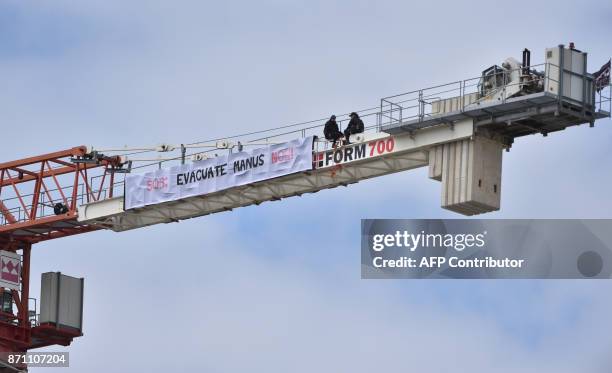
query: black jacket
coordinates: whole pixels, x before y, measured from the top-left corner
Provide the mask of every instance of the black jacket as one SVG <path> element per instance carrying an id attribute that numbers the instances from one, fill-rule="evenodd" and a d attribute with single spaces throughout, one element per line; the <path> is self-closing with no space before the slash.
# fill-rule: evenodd
<path id="1" fill-rule="evenodd" d="M 331 139 L 339 132 L 339 128 L 337 122 L 334 120 L 329 119 L 325 124 L 323 133 L 326 139 Z"/>
<path id="2" fill-rule="evenodd" d="M 347 127 L 347 131 L 352 134 L 360 133 L 364 131 L 364 124 L 362 120 L 358 117 L 357 116 L 353 116 L 350 121 Z"/>

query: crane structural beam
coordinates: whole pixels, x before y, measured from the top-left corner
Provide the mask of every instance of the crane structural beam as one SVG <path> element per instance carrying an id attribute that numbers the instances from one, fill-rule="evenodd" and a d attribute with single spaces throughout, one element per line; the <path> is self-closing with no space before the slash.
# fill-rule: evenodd
<path id="1" fill-rule="evenodd" d="M 453 126 L 445 125 L 432 127 L 419 131 L 414 134 L 392 135 L 382 132 L 371 134 L 364 134 L 357 142 L 347 146 L 315 152 L 313 156 L 313 168 L 307 171 L 226 189 L 221 191 L 133 209 L 124 209 L 124 196 L 86 204 L 79 207 L 79 222 L 116 231 L 122 231 L 162 223 L 168 223 L 219 212 L 228 211 L 236 208 L 285 198 L 356 183 L 363 180 L 430 165 L 430 150 L 439 145 L 459 141 L 473 141 L 474 135 L 473 120 L 465 119 L 457 122 Z M 497 203 L 493 208 L 500 208 Z"/>
<path id="2" fill-rule="evenodd" d="M 99 193 L 103 185 L 110 185 L 110 193 L 112 194 L 112 175 L 107 171 L 120 164 L 120 159 L 116 157 L 92 156 L 84 145 L 73 148 L 10 162 L 0 163 L 0 196 L 4 197 L 0 202 L 0 249 L 15 249 L 25 242 L 30 244 L 46 240 L 90 231 L 97 228 L 84 225 L 77 221 L 77 207 L 81 204 L 107 197 Z M 92 171 L 100 171 L 101 177 L 89 179 Z"/>

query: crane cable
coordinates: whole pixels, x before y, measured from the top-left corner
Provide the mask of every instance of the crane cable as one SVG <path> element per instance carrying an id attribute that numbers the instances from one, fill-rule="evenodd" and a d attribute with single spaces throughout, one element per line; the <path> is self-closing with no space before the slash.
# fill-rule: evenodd
<path id="1" fill-rule="evenodd" d="M 300 126 L 316 123 L 321 123 L 319 122 L 329 119 L 326 117 L 297 123 L 285 125 L 267 129 L 248 132 L 230 136 L 228 137 L 221 137 L 197 141 L 189 143 L 185 143 L 182 145 L 193 147 L 197 147 L 197 145 L 215 142 L 221 140 L 233 139 L 242 137 L 246 137 L 264 133 L 272 132 L 284 129 Z M 156 151 L 154 146 L 152 147 L 129 148 L 121 149 L 117 149 L 99 150 L 102 151 L 113 152 L 130 151 L 125 153 L 119 153 L 114 155 L 130 155 Z M 280 136 L 302 130 L 316 128 L 321 125 L 317 125 L 304 128 L 299 128 L 294 131 L 271 135 L 270 137 Z M 361 113 L 377 109 L 380 107 L 374 107 L 372 108 L 362 109 L 354 112 Z M 350 115 L 348 113 L 339 115 L 341 117 Z M 267 138 L 265 137 L 257 139 L 251 141 L 256 141 Z"/>

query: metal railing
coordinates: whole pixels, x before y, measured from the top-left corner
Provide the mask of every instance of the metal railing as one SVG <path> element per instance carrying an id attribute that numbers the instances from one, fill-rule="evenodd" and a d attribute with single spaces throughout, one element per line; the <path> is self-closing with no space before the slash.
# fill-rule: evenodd
<path id="1" fill-rule="evenodd" d="M 463 112 L 473 108 L 480 103 L 491 101 L 491 97 L 497 97 L 495 103 L 502 104 L 515 97 L 517 93 L 523 94 L 525 86 L 538 87 L 538 89 L 531 88 L 530 93 L 541 92 L 552 83 L 556 83 L 561 89 L 560 80 L 552 78 L 548 72 L 559 66 L 549 63 L 545 63 L 527 67 L 530 72 L 528 80 L 524 79 L 523 67 L 515 69 L 505 70 L 500 73 L 504 75 L 501 84 L 489 88 L 484 95 L 482 91 L 482 76 L 390 96 L 381 99 L 379 114 L 379 127 L 396 125 L 407 122 L 420 122 L 449 113 L 449 111 L 433 110 L 434 104 L 440 104 L 448 100 L 456 100 L 455 109 L 450 111 Z M 583 104 L 589 106 L 591 101 L 593 112 L 604 112 L 609 115 L 612 110 L 611 85 L 596 93 L 593 99 L 587 97 L 586 86 L 583 92 Z M 564 73 L 581 77 L 586 84 L 592 84 L 592 77 L 564 70 Z M 507 76 L 516 72 L 523 76 L 517 81 L 508 81 Z M 545 68 L 543 72 L 537 69 Z M 497 78 L 492 81 L 497 82 Z"/>
<path id="2" fill-rule="evenodd" d="M 596 96 L 595 107 L 596 112 L 607 112 L 608 114 L 612 113 L 612 83 L 598 92 L 596 92 Z"/>
<path id="3" fill-rule="evenodd" d="M 14 218 L 16 222 L 9 222 L 4 214 L 0 214 L 0 226 L 28 221 L 32 206 L 31 204 L 22 204 L 24 200 L 32 200 L 33 193 L 4 199 L 2 201 Z M 59 194 L 59 188 L 39 192 L 39 201 L 36 216 L 42 218 L 55 215 L 54 207 L 55 203 L 60 202 L 65 203 Z M 109 198 L 111 186 L 106 186 L 101 189 L 95 189 L 88 191 L 84 183 L 77 184 L 77 192 L 76 197 L 77 205 L 81 205 L 90 201 L 90 195 L 99 195 L 99 200 L 103 200 Z M 123 195 L 124 187 L 123 189 L 124 180 L 113 182 L 113 196 L 118 196 Z M 95 185 L 91 183 L 96 179 L 103 176 L 99 175 L 90 178 L 90 185 Z M 67 196 L 66 202 L 67 206 L 72 204 L 72 198 Z M 53 200 L 48 199 L 49 194 Z"/>
<path id="4" fill-rule="evenodd" d="M 483 92 L 482 86 L 484 82 L 482 76 L 467 79 L 386 97 L 381 99 L 380 108 L 380 127 L 407 122 L 422 122 L 436 116 L 440 116 L 451 111 L 462 112 L 480 102 L 485 102 L 493 97 L 499 97 L 498 103 L 505 103 L 509 98 L 513 97 L 512 93 L 522 92 L 524 86 L 538 87 L 537 91 L 543 91 L 550 81 L 556 81 L 547 74 L 537 70 L 543 68 L 548 72 L 552 64 L 540 64 L 514 69 L 506 69 L 494 75 L 496 78 L 492 80 L 494 85 Z M 433 109 L 434 104 L 443 102 L 454 99 L 454 110 L 437 111 Z M 508 77 L 518 72 L 519 81 L 510 81 Z M 529 70 L 529 74 L 524 74 L 525 70 Z M 497 75 L 500 75 L 501 79 L 497 79 Z M 501 80 L 501 84 L 496 83 Z"/>
<path id="5" fill-rule="evenodd" d="M 7 208 L 7 211 L 12 214 L 15 219 L 15 223 L 23 222 L 29 220 L 29 215 L 32 209 L 32 205 L 23 203 L 24 200 L 31 200 L 32 194 L 27 194 L 4 199 L 2 201 Z M 50 201 L 47 192 L 51 193 L 60 191 L 57 189 L 49 189 L 51 190 L 39 192 L 39 201 L 36 213 L 36 217 L 44 217 L 54 215 L 54 204 L 58 202 L 64 202 L 64 200 L 59 196 Z M 84 183 L 78 183 L 77 204 L 83 204 L 87 197 Z M 0 225 L 10 224 L 4 214 L 0 214 Z M 67 204 L 70 205 L 72 201 L 72 197 L 66 197 Z"/>

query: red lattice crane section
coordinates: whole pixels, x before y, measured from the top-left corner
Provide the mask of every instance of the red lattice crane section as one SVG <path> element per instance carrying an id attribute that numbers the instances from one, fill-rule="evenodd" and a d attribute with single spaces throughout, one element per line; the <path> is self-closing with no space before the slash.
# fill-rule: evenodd
<path id="1" fill-rule="evenodd" d="M 22 258 L 21 271 L 21 291 L 0 289 L 2 295 L 8 294 L 16 308 L 16 312 L 8 312 L 4 309 L 0 309 L 0 352 L 24 352 L 30 349 L 54 344 L 69 345 L 73 338 L 81 334 L 62 329 L 53 325 L 37 325 L 32 322 L 28 304 L 29 296 L 30 256 L 32 244 L 50 239 L 88 232 L 98 228 L 77 223 L 77 205 L 111 197 L 113 193 L 114 172 L 122 167 L 120 157 L 108 157 L 95 153 L 89 153 L 84 145 L 70 149 L 0 164 L 0 249 L 13 252 L 21 251 Z"/>
<path id="2" fill-rule="evenodd" d="M 10 247 L 16 243 L 34 243 L 46 240 L 90 231 L 96 228 L 79 224 L 76 219 L 77 215 L 76 209 L 79 204 L 95 201 L 101 198 L 112 197 L 113 192 L 114 170 L 120 167 L 120 158 L 87 153 L 85 145 L 43 155 L 0 164 L 0 249 Z"/>

